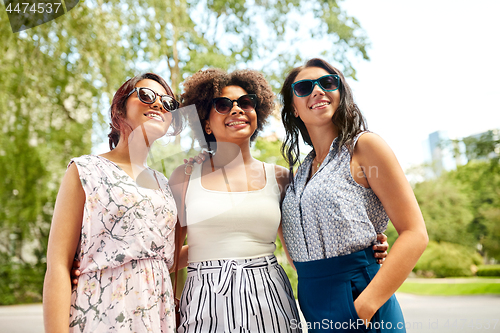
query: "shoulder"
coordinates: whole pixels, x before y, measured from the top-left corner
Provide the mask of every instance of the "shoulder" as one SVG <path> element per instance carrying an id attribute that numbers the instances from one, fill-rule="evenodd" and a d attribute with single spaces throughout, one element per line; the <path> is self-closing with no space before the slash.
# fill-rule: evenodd
<path id="1" fill-rule="evenodd" d="M 73 163 L 73 159 L 72 159 L 67 168 L 61 183 L 61 187 L 72 188 L 76 188 L 83 191 L 83 187 L 82 182 L 84 182 L 84 180 L 85 176 L 81 177 L 80 172 L 76 163 Z"/>
<path id="2" fill-rule="evenodd" d="M 81 155 L 83 156 L 75 157 L 71 158 L 70 163 L 69 161 L 68 168 L 71 164 L 75 163 L 82 164 L 86 164 L 98 157 L 94 155 Z"/>
<path id="3" fill-rule="evenodd" d="M 181 164 L 183 165 L 178 166 L 172 173 L 169 179 L 169 183 L 172 187 L 173 186 L 183 183 L 184 180 L 186 175 L 185 172 L 186 165 L 185 164 Z"/>
<path id="4" fill-rule="evenodd" d="M 77 167 L 76 163 L 72 163 L 75 162 L 73 158 L 68 165 L 66 172 L 66 175 L 69 177 L 79 177 L 78 167 Z"/>
<path id="5" fill-rule="evenodd" d="M 95 169 L 96 165 L 98 161 L 96 159 L 97 157 L 93 155 L 83 155 L 81 156 L 72 158 L 69 162 L 67 166 L 67 170 L 71 169 L 75 169 L 78 172 L 82 173 L 82 177 L 85 174 L 91 174 Z"/>
<path id="6" fill-rule="evenodd" d="M 398 162 L 392 150 L 386 142 L 378 135 L 374 133 L 368 132 L 363 134 L 359 137 L 358 141 L 354 149 L 354 156 L 359 162 L 360 166 L 369 166 L 376 165 L 381 166 L 388 163 Z"/>
<path id="7" fill-rule="evenodd" d="M 386 142 L 378 135 L 374 133 L 370 132 L 366 132 L 366 133 L 361 134 L 356 144 L 354 151 L 363 155 L 367 155 L 368 156 L 381 154 L 386 153 L 389 151 L 392 152 L 392 151 Z"/>
<path id="8" fill-rule="evenodd" d="M 281 195 L 281 200 L 283 200 L 287 188 L 289 184 L 289 170 L 286 168 L 282 166 L 278 165 L 271 165 L 274 169 L 275 173 L 275 178 L 280 190 Z"/>
<path id="9" fill-rule="evenodd" d="M 286 168 L 282 166 L 278 165 L 273 165 L 277 182 L 281 185 L 282 182 L 286 181 L 286 184 L 284 185 L 288 184 L 289 176 L 289 170 Z"/>
<path id="10" fill-rule="evenodd" d="M 161 172 L 157 170 L 150 168 L 149 168 L 156 176 L 157 178 L 162 180 L 163 182 L 168 183 L 168 178 Z"/>

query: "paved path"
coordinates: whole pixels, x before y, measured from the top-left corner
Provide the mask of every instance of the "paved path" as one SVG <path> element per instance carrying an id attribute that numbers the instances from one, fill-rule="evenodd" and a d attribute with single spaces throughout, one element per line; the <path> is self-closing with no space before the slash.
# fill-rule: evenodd
<path id="1" fill-rule="evenodd" d="M 41 304 L 34 304 L 32 305 L 0 306 L 0 333 L 44 333 L 43 324 L 43 319 L 42 317 L 43 313 Z"/>
<path id="2" fill-rule="evenodd" d="M 407 333 L 476 333 L 500 332 L 500 296 L 421 296 L 397 293 L 398 298 L 404 311 L 407 330 Z M 0 333 L 43 333 L 42 307 L 39 303 L 34 305 L 0 306 Z"/>
<path id="3" fill-rule="evenodd" d="M 420 296 L 408 294 L 397 293 L 397 297 L 400 303 L 404 313 L 408 333 L 445 333 L 449 332 L 451 333 L 500 332 L 500 295 L 462 296 Z"/>

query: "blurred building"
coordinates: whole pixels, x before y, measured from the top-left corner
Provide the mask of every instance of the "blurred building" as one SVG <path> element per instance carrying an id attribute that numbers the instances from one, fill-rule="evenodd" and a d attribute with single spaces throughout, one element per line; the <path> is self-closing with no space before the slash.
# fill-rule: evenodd
<path id="1" fill-rule="evenodd" d="M 458 165 L 463 165 L 473 160 L 485 160 L 500 157 L 500 129 L 495 129 L 475 134 L 462 138 L 450 138 L 446 131 L 437 131 L 429 134 L 428 138 L 424 142 L 425 162 L 428 167 L 424 178 L 431 178 L 438 177 L 444 172 L 456 169 Z"/>
<path id="2" fill-rule="evenodd" d="M 430 134 L 424 144 L 426 146 L 427 154 L 426 162 L 430 167 L 426 178 L 438 177 L 445 171 L 455 170 L 458 165 L 464 165 L 467 161 L 466 153 L 466 148 L 461 140 L 451 139 L 446 131 L 437 131 Z"/>

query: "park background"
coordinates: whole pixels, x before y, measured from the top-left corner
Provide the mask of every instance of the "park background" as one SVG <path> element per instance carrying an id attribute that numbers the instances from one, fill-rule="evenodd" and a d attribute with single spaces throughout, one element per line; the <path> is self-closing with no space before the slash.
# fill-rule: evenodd
<path id="1" fill-rule="evenodd" d="M 414 3 L 391 0 L 371 1 L 367 0 L 323 1 L 285 0 L 256 1 L 116 0 L 111 1 L 87 0 L 56 20 L 19 33 L 12 33 L 4 7 L 0 6 L 0 279 L 0 304 L 40 302 L 46 264 L 45 255 L 55 197 L 68 161 L 77 155 L 106 152 L 109 102 L 117 88 L 127 79 L 141 72 L 152 71 L 164 76 L 177 94 L 182 92 L 182 80 L 206 66 L 228 69 L 250 68 L 262 71 L 277 93 L 288 70 L 309 58 L 319 56 L 332 63 L 346 74 L 371 130 L 381 135 L 394 150 L 412 184 L 426 222 L 431 242 L 414 270 L 415 276 L 431 278 L 499 275 L 500 245 L 500 167 L 499 163 L 500 91 L 499 38 L 500 24 L 496 18 L 500 6 L 495 0 L 463 1 L 438 0 Z M 183 136 L 164 140 L 153 147 L 151 165 L 168 175 L 185 157 L 195 154 L 196 145 L 187 130 Z M 254 146 L 255 156 L 267 162 L 285 165 L 279 151 L 282 131 L 278 112 Z M 500 293 L 498 284 L 475 280 L 460 290 L 441 290 L 436 293 Z M 431 292 L 432 286 L 407 283 L 401 290 Z M 428 140 L 431 133 L 438 133 L 438 140 L 431 151 Z M 388 228 L 389 244 L 397 237 L 394 229 Z M 293 270 L 285 264 L 286 272 L 295 280 Z M 283 257 L 280 243 L 276 255 Z"/>

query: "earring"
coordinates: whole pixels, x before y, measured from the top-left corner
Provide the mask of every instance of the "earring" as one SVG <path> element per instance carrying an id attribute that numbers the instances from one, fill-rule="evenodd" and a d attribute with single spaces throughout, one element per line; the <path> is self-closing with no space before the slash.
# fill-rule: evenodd
<path id="1" fill-rule="evenodd" d="M 207 135 L 210 135 L 212 132 L 210 128 L 210 125 L 208 121 L 205 123 L 205 131 Z"/>

